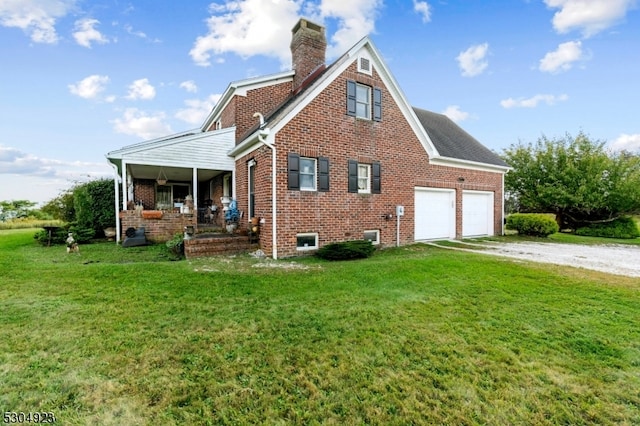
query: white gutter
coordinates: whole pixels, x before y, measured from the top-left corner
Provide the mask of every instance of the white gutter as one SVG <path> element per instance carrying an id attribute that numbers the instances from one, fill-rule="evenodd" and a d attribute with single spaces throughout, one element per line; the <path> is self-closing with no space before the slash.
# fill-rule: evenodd
<path id="1" fill-rule="evenodd" d="M 252 115 L 260 119 L 260 129 L 258 132 L 258 140 L 272 151 L 272 258 L 277 260 L 277 201 L 276 168 L 276 149 L 273 142 L 267 142 L 264 138 L 270 136 L 270 128 L 262 128 L 264 125 L 264 118 L 262 114 L 257 112 Z"/>
<path id="2" fill-rule="evenodd" d="M 118 181 L 121 179 L 118 173 L 118 169 L 116 165 L 110 162 L 108 163 L 113 167 L 115 176 L 114 179 L 115 204 L 115 211 L 116 233 L 116 244 L 119 244 L 121 234 L 120 230 L 119 209 L 119 188 Z"/>

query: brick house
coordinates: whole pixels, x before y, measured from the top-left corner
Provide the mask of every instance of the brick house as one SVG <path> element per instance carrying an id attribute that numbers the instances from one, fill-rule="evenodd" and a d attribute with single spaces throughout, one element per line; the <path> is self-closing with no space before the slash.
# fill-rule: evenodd
<path id="1" fill-rule="evenodd" d="M 106 155 L 121 177 L 123 196 L 120 217 L 127 217 L 137 202 L 147 209 L 163 210 L 180 226 L 189 223 L 199 227 L 199 218 L 184 216 L 175 206 L 188 194 L 194 198 L 194 210 L 220 213 L 225 206 L 220 201 L 234 198 L 242 215 L 240 230 L 247 229 L 251 218 L 259 218 L 261 249 L 274 258 L 299 255 L 331 242 L 367 238 L 383 247 L 408 244 L 417 240 L 442 239 L 501 234 L 503 221 L 503 180 L 508 167 L 500 158 L 443 115 L 412 107 L 370 39 L 366 36 L 329 66 L 325 64 L 326 41 L 323 27 L 301 18 L 292 31 L 292 71 L 232 82 L 199 129 L 126 147 Z M 219 214 L 212 219 L 219 223 L 224 219 Z"/>

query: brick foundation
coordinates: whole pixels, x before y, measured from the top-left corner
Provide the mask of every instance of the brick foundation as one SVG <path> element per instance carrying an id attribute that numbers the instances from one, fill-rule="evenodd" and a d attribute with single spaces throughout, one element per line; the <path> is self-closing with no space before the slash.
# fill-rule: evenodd
<path id="1" fill-rule="evenodd" d="M 197 215 L 189 214 L 183 214 L 172 212 L 163 212 L 162 218 L 158 219 L 144 219 L 139 212 L 134 210 L 125 210 L 120 212 L 121 226 L 121 239 L 124 240 L 127 228 L 136 228 L 145 227 L 145 234 L 147 239 L 152 242 L 165 242 L 171 239 L 175 234 L 184 232 L 184 227 L 188 225 L 196 226 Z"/>

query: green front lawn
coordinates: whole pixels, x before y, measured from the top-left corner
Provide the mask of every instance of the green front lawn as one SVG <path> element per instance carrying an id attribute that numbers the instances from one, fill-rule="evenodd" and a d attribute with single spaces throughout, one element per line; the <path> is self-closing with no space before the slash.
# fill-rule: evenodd
<path id="1" fill-rule="evenodd" d="M 123 249 L 112 243 L 82 245 L 80 255 L 66 253 L 64 247 L 39 247 L 32 240 L 33 231 L 0 231 L 0 411 L 54 412 L 60 424 L 134 425 L 139 424 L 478 424 L 640 424 L 640 280 L 548 265 L 526 263 L 421 245 L 385 250 L 366 260 L 332 263 L 311 258 L 273 262 L 244 256 L 172 262 L 162 246 Z"/>

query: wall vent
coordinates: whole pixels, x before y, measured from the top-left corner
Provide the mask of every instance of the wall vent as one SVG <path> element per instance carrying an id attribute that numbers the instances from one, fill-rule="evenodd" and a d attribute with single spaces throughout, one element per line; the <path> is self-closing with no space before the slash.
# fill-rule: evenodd
<path id="1" fill-rule="evenodd" d="M 358 71 L 364 73 L 371 75 L 372 69 L 371 65 L 371 61 L 367 58 L 363 57 L 359 57 L 361 58 L 358 58 Z"/>

